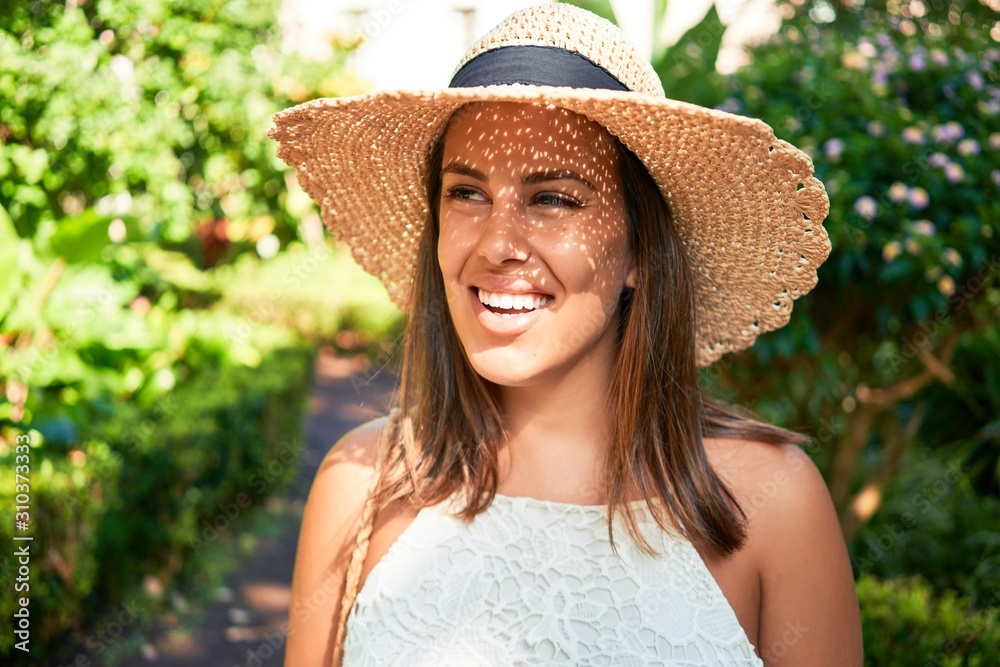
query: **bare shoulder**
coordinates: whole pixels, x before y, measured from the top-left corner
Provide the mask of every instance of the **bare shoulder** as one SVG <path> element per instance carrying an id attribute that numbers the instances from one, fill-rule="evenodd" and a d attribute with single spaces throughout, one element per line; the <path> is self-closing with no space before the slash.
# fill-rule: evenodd
<path id="1" fill-rule="evenodd" d="M 777 445 L 747 440 L 712 438 L 705 441 L 706 453 L 713 468 L 734 494 L 750 520 L 757 519 L 757 523 L 780 523 L 790 517 L 781 515 L 786 512 L 806 512 L 810 509 L 802 504 L 807 500 L 822 505 L 824 500 L 829 502 L 829 494 L 821 474 L 811 459 L 799 446 L 792 444 Z"/>
<path id="2" fill-rule="evenodd" d="M 862 665 L 861 624 L 852 570 L 835 508 L 822 475 L 808 455 L 797 444 L 775 445 L 750 441 L 713 439 L 705 443 L 710 463 L 736 497 L 748 518 L 748 538 L 744 555 L 752 561 L 760 579 L 761 593 L 758 651 L 767 665 Z"/>
<path id="3" fill-rule="evenodd" d="M 708 439 L 706 443 L 706 452 L 712 467 L 736 497 L 748 520 L 748 550 L 757 562 L 763 575 L 775 558 L 775 553 L 787 549 L 790 540 L 801 540 L 810 544 L 817 538 L 843 543 L 838 521 L 825 481 L 815 464 L 802 448 L 793 444 L 777 445 L 753 441 L 730 439 Z"/>
<path id="4" fill-rule="evenodd" d="M 303 515 L 293 575 L 286 663 L 308 667 L 330 664 L 348 563 L 357 537 L 361 516 L 374 470 L 377 442 L 387 420 L 383 418 L 359 426 L 344 436 L 333 445 L 322 462 L 311 486 Z"/>
<path id="5" fill-rule="evenodd" d="M 317 478 L 325 473 L 344 473 L 351 474 L 360 473 L 369 478 L 374 468 L 376 457 L 376 448 L 379 437 L 387 422 L 386 416 L 362 424 L 341 437 L 329 450 L 319 471 Z"/>
<path id="6" fill-rule="evenodd" d="M 378 440 L 387 420 L 383 417 L 360 425 L 343 436 L 328 451 L 320 465 L 312 484 L 306 506 L 303 524 L 303 532 L 310 530 L 329 530 L 330 525 L 340 523 L 355 514 L 360 515 L 374 472 Z M 320 517 L 323 521 L 309 521 Z"/>

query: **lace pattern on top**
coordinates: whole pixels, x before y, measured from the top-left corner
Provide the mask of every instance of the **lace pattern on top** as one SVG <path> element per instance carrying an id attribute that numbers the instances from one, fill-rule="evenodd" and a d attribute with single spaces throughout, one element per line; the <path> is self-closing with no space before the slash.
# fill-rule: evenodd
<path id="1" fill-rule="evenodd" d="M 607 535 L 606 507 L 574 505 L 528 498 L 497 495 L 491 506 L 468 526 L 450 514 L 451 501 L 422 509 L 369 574 L 348 616 L 343 666 L 509 667 L 525 665 L 572 665 L 692 667 L 713 665 L 763 667 L 731 606 L 693 545 L 677 533 L 660 531 L 642 500 L 633 504 L 646 537 L 663 556 L 653 559 L 633 545 L 621 520 L 616 517 L 615 536 L 620 559 L 613 554 Z"/>

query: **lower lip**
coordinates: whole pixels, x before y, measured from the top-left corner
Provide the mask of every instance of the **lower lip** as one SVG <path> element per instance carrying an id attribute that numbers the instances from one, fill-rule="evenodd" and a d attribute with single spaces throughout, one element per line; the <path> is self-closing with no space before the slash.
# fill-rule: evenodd
<path id="1" fill-rule="evenodd" d="M 489 333 L 499 336 L 511 337 L 524 333 L 541 316 L 541 312 L 551 305 L 551 299 L 544 305 L 531 311 L 516 315 L 503 315 L 497 314 L 487 308 L 479 299 L 477 289 L 470 289 L 470 295 L 477 318 L 480 323 Z"/>

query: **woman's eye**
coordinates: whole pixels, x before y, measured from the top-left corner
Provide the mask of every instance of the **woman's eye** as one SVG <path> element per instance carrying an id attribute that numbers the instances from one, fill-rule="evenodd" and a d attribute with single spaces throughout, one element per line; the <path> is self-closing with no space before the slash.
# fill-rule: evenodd
<path id="1" fill-rule="evenodd" d="M 547 206 L 573 208 L 579 207 L 580 203 L 575 199 L 568 196 L 555 193 L 541 193 L 535 196 L 535 203 L 542 206 Z"/>
<path id="2" fill-rule="evenodd" d="M 449 199 L 463 201 L 487 201 L 486 196 L 478 189 L 466 186 L 456 186 L 445 190 L 444 198 Z"/>

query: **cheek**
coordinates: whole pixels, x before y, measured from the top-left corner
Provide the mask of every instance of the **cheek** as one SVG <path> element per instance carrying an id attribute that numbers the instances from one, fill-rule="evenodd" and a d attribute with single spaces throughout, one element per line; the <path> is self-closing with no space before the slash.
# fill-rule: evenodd
<path id="1" fill-rule="evenodd" d="M 593 290 L 616 289 L 619 283 L 624 280 L 629 253 L 627 240 L 624 229 L 603 225 L 599 227 L 589 226 L 586 232 L 570 231 L 564 236 L 556 240 L 550 245 L 552 252 L 550 256 L 562 266 L 564 276 L 580 287 L 591 286 Z M 595 228 L 602 230 L 600 234 L 593 234 Z"/>
<path id="2" fill-rule="evenodd" d="M 628 231 L 624 213 L 616 209 L 611 218 L 611 222 L 602 228 L 606 230 L 606 235 L 598 241 L 598 256 L 604 270 L 613 273 L 617 279 L 623 280 L 626 272 L 626 266 L 630 255 L 628 247 Z"/>
<path id="3" fill-rule="evenodd" d="M 438 261 L 446 286 L 451 282 L 458 279 L 472 249 L 472 242 L 469 234 L 461 234 L 456 225 L 450 223 L 446 216 L 441 218 L 440 231 L 437 247 Z"/>

